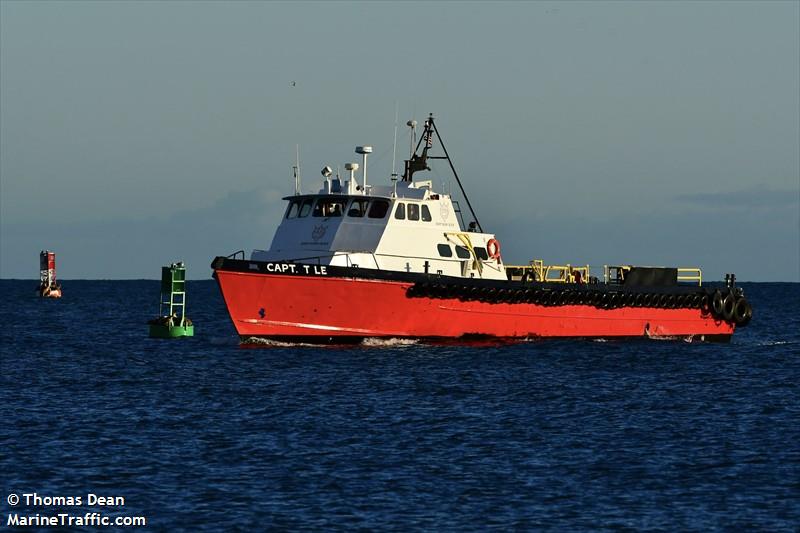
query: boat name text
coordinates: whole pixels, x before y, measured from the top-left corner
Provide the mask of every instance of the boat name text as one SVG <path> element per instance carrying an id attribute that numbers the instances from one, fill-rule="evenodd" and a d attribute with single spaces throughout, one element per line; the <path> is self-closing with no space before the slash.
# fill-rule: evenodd
<path id="1" fill-rule="evenodd" d="M 267 272 L 282 273 L 286 273 L 306 275 L 327 275 L 327 265 L 321 265 L 291 264 L 287 263 L 266 263 L 265 268 Z"/>

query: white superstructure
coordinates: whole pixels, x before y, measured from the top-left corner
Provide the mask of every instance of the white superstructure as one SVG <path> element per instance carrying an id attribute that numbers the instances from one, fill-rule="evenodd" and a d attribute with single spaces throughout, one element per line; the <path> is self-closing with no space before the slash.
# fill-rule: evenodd
<path id="1" fill-rule="evenodd" d="M 499 246 L 493 234 L 464 230 L 458 220 L 458 214 L 450 196 L 433 190 L 431 181 L 412 181 L 413 170 L 409 172 L 407 163 L 404 179 L 389 186 L 365 185 L 366 157 L 373 149 L 368 146 L 359 146 L 356 151 L 364 156 L 362 164 L 362 184 L 358 183 L 355 174 L 360 165 L 351 162 L 344 167 L 350 174 L 343 184 L 338 177 L 331 179 L 332 173 L 330 167 L 323 168 L 324 184 L 317 194 L 299 194 L 285 198 L 288 204 L 281 223 L 277 229 L 269 250 L 254 250 L 250 259 L 256 261 L 276 261 L 388 270 L 402 272 L 426 273 L 469 278 L 506 279 L 505 269 L 499 254 Z M 427 148 L 431 145 L 429 140 L 420 162 L 424 166 Z"/>

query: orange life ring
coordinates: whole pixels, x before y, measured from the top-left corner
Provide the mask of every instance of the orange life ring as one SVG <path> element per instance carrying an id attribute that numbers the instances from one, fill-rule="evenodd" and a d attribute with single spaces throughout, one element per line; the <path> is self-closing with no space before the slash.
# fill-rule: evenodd
<path id="1" fill-rule="evenodd" d="M 491 259 L 499 260 L 501 255 L 500 252 L 500 244 L 497 239 L 493 238 L 487 242 L 487 250 L 488 254 Z"/>

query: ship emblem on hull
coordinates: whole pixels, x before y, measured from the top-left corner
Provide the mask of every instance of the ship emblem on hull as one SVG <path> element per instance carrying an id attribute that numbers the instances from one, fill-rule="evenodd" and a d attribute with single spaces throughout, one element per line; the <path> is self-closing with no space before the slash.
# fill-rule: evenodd
<path id="1" fill-rule="evenodd" d="M 324 237 L 325 234 L 327 230 L 327 226 L 323 225 L 318 225 L 320 226 L 314 226 L 314 228 L 311 235 L 313 240 L 317 241 Z"/>

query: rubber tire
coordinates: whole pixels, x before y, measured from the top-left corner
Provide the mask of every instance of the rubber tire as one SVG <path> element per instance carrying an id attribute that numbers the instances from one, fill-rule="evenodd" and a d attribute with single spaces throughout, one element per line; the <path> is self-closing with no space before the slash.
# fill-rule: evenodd
<path id="1" fill-rule="evenodd" d="M 703 310 L 706 306 L 707 301 L 705 295 L 695 294 L 693 297 L 693 307 Z"/>
<path id="2" fill-rule="evenodd" d="M 723 299 L 721 291 L 717 288 L 709 297 L 709 306 L 715 316 L 722 318 L 724 306 L 723 305 Z"/>
<path id="3" fill-rule="evenodd" d="M 752 308 L 748 301 L 744 298 L 740 298 L 736 303 L 734 310 L 734 319 L 735 323 L 739 326 L 746 326 L 750 321 L 752 317 Z"/>
<path id="4" fill-rule="evenodd" d="M 588 295 L 588 298 L 587 303 L 595 307 L 600 307 L 601 297 L 601 293 L 599 292 L 593 292 Z"/>
<path id="5" fill-rule="evenodd" d="M 736 305 L 736 299 L 734 294 L 729 291 L 725 297 L 723 301 L 723 308 L 722 315 L 725 320 L 731 322 L 733 322 Z"/>

